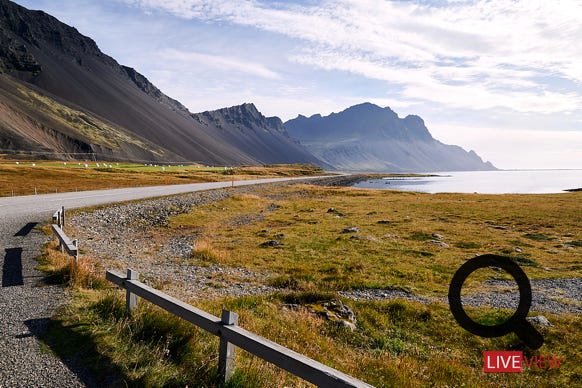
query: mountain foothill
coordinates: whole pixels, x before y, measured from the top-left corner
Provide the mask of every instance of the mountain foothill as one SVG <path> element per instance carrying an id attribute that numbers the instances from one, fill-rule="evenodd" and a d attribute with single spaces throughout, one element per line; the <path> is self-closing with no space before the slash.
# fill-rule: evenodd
<path id="1" fill-rule="evenodd" d="M 195 162 L 213 165 L 251 165 L 289 163 L 311 163 L 330 170 L 367 171 L 426 171 L 495 169 L 492 164 L 483 162 L 473 151 L 467 152 L 458 146 L 446 145 L 432 138 L 422 119 L 417 116 L 398 117 L 392 110 L 365 103 L 328 116 L 300 116 L 284 123 L 277 117 L 265 117 L 252 103 L 193 114 L 181 103 L 167 96 L 135 69 L 122 65 L 101 51 L 93 40 L 44 12 L 29 10 L 8 0 L 0 0 L 0 154 L 57 159 L 96 157 L 103 160 L 165 162 Z"/>

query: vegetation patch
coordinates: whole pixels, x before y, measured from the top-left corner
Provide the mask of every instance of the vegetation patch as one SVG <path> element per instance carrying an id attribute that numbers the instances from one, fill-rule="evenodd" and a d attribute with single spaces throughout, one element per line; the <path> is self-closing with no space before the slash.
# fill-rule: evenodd
<path id="1" fill-rule="evenodd" d="M 535 241 L 555 241 L 556 239 L 555 237 L 551 237 L 544 234 L 528 233 L 524 234 L 524 237 Z"/>
<path id="2" fill-rule="evenodd" d="M 225 170 L 224 166 L 216 167 L 210 167 L 197 164 L 191 165 L 162 165 L 122 163 L 103 161 L 42 161 L 4 160 L 0 159 L 0 196 L 11 196 L 41 194 L 132 187 L 238 180 L 265 178 L 318 175 L 324 173 L 319 167 L 301 164 L 295 165 L 261 166 L 236 167 Z M 225 175 L 226 170 L 230 173 Z"/>
<path id="3" fill-rule="evenodd" d="M 512 350 L 522 346 L 513 333 L 499 338 L 479 338 L 459 327 L 444 302 L 422 303 L 410 300 L 356 300 L 339 297 L 338 290 L 401 289 L 436 301 L 446 297 L 452 274 L 467 260 L 479 254 L 513 252 L 510 257 L 521 265 L 530 279 L 582 277 L 582 251 L 571 247 L 557 248 L 554 240 L 526 238 L 526 234 L 567 236 L 570 241 L 582 241 L 580 193 L 553 195 L 524 195 L 422 194 L 299 185 L 256 189 L 252 195 L 240 195 L 193 208 L 191 212 L 170 217 L 168 228 L 155 229 L 157 235 L 179 233 L 195 236 L 190 266 L 219 263 L 224 268 L 241 268 L 272 273 L 263 283 L 281 289 L 267 294 L 221 299 L 196 298 L 189 303 L 218 316 L 223 308 L 237 312 L 242 327 L 379 387 L 396 386 L 575 386 L 582 376 L 582 356 L 575 344 L 582 342 L 582 319 L 580 315 L 543 313 L 554 326 L 540 328 L 544 336 L 543 354 L 554 354 L 565 358 L 560 370 L 534 370 L 511 374 L 482 374 L 484 350 Z M 73 291 L 73 303 L 59 313 L 45 341 L 47 348 L 68 359 L 81 349 L 81 360 L 93 365 L 102 385 L 161 387 L 166 386 L 216 386 L 218 343 L 217 339 L 142 301 L 130 319 L 124 315 L 124 291 L 114 289 L 102 290 L 103 282 L 67 280 Z M 308 386 L 304 382 L 243 351 L 237 351 L 237 372 L 230 386 L 268 387 L 281 386 Z M 353 330 L 310 312 L 308 306 L 338 299 L 356 316 Z M 483 290 L 488 279 L 512 279 L 508 273 L 477 270 L 465 284 L 471 296 Z M 508 310 L 471 307 L 469 311 L 483 324 L 496 324 L 507 318 Z M 436 232 L 449 249 L 428 244 Z M 283 242 L 274 249 L 259 246 L 269 239 Z M 529 245 L 520 244 L 524 252 L 515 258 L 515 246 L 525 238 Z M 104 268 L 91 272 L 92 277 L 103 278 Z M 341 234 L 348 227 L 358 227 L 359 233 Z M 52 252 L 46 256 L 51 263 L 58 252 Z M 213 279 L 217 286 L 228 279 Z M 539 353 L 524 349 L 528 356 Z M 352 239 L 352 234 L 369 238 Z"/>

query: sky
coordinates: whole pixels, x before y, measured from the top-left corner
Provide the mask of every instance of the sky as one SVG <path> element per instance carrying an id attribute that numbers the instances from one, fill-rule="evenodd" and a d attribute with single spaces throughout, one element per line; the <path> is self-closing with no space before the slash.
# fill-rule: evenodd
<path id="1" fill-rule="evenodd" d="M 43 10 L 95 40 L 101 50 L 122 64 L 135 68 L 166 94 L 180 101 L 194 113 L 251 102 L 266 116 L 278 116 L 285 121 L 301 115 L 329 114 L 363 102 L 370 102 L 393 109 L 401 118 L 413 113 L 422 117 L 433 137 L 445 143 L 459 145 L 504 169 L 582 168 L 582 0 L 413 0 L 409 1 L 351 0 L 317 1 L 205 0 L 15 0 L 24 7 Z"/>

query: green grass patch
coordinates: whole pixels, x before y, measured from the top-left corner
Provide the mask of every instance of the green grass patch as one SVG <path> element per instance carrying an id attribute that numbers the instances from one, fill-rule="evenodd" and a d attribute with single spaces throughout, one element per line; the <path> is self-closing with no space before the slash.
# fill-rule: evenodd
<path id="1" fill-rule="evenodd" d="M 538 241 L 555 241 L 556 239 L 555 237 L 551 237 L 544 234 L 527 233 L 522 236 L 531 240 Z"/>

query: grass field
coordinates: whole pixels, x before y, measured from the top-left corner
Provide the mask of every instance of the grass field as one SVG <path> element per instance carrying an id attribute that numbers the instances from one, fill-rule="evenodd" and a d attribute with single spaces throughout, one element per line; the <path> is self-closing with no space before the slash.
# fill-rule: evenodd
<path id="1" fill-rule="evenodd" d="M 438 299 L 446 296 L 452 275 L 465 260 L 483 253 L 505 254 L 521 265 L 530 279 L 582 277 L 582 193 L 531 195 L 425 194 L 296 185 L 261 189 L 195 208 L 192 212 L 171 218 L 169 227 L 155 230 L 161 241 L 179 232 L 196 234 L 198 243 L 187 263 L 195 267 L 215 264 L 271 272 L 265 283 L 286 288 L 269 295 L 220 299 L 200 299 L 189 302 L 218 316 L 223 307 L 239 313 L 239 325 L 376 386 L 395 387 L 437 386 L 441 387 L 574 386 L 582 379 L 582 317 L 578 314 L 543 313 L 554 325 L 541 329 L 546 343 L 537 351 L 525 349 L 525 355 L 556 355 L 564 358 L 561 369 L 533 369 L 511 374 L 483 374 L 483 351 L 520 349 L 520 340 L 513 334 L 487 340 L 466 332 L 454 320 L 446 304 Z M 74 273 L 92 273 L 102 279 L 104 270 L 90 258 L 86 258 L 85 270 L 71 270 L 71 264 L 52 265 L 59 254 L 48 248 L 44 267 L 75 286 L 74 302 L 60 313 L 45 341 L 50 350 L 69 358 L 85 343 L 86 356 L 116 385 L 143 386 L 215 386 L 218 340 L 144 303 L 133 318 L 124 318 L 123 292 L 102 290 L 103 282 Z M 407 300 L 361 301 L 341 298 L 357 315 L 357 329 L 352 331 L 316 316 L 305 306 L 338 297 L 338 290 L 402 289 L 437 300 L 427 304 Z M 238 372 L 229 386 L 304 386 L 303 382 L 241 351 L 237 361 Z M 510 278 L 504 273 L 477 270 L 466 283 L 468 293 L 482 291 L 486 279 Z M 506 309 L 468 308 L 484 324 L 496 323 L 509 315 Z M 288 303 L 300 306 L 293 309 L 283 308 Z"/>
<path id="2" fill-rule="evenodd" d="M 309 165 L 285 165 L 236 167 L 193 165 L 172 165 L 134 164 L 107 162 L 88 162 L 18 161 L 0 160 L 0 196 L 11 196 L 41 194 L 116 188 L 221 181 L 249 179 L 264 177 L 273 177 L 311 175 L 322 173 L 322 169 Z"/>

